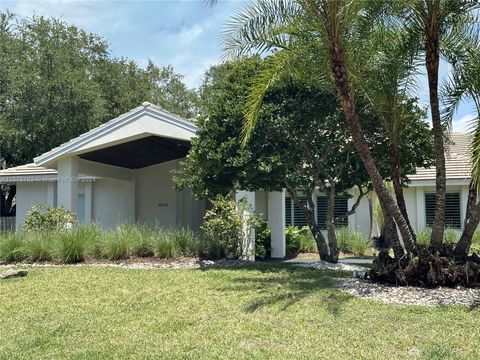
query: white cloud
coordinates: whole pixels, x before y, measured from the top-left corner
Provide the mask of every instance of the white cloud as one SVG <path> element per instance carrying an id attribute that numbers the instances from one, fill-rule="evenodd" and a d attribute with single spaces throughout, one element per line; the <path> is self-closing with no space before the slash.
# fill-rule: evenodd
<path id="1" fill-rule="evenodd" d="M 472 120 L 476 118 L 476 114 L 467 114 L 456 120 L 453 120 L 452 124 L 452 128 L 454 132 L 465 132 L 470 130 L 472 123 L 471 125 Z"/>

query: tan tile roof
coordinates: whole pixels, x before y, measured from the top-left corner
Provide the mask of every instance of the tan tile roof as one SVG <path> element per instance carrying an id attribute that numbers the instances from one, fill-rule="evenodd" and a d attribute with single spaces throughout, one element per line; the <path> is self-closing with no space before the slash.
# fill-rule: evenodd
<path id="1" fill-rule="evenodd" d="M 447 179 L 470 179 L 471 174 L 470 151 L 469 153 L 470 139 L 470 135 L 463 133 L 452 133 L 450 136 L 450 143 L 446 144 L 446 167 Z M 416 174 L 407 176 L 411 181 L 423 180 L 435 180 L 436 176 L 436 167 L 432 167 L 427 169 L 423 168 L 416 168 Z"/>
<path id="2" fill-rule="evenodd" d="M 33 163 L 27 164 L 2 170 L 0 172 L 0 176 L 26 176 L 33 175 L 31 176 L 40 175 L 56 175 L 57 171 L 54 169 L 50 169 L 43 167 L 37 165 Z"/>

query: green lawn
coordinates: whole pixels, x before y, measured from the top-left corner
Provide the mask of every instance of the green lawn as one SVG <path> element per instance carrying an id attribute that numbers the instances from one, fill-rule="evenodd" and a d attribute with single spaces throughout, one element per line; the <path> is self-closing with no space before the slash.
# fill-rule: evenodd
<path id="1" fill-rule="evenodd" d="M 394 306 L 352 298 L 332 288 L 332 273 L 280 264 L 259 264 L 255 266 L 231 269 L 183 270 L 137 270 L 85 267 L 54 267 L 32 268 L 27 278 L 0 281 L 0 359 L 7 359 L 94 359 L 223 358 L 227 359 L 266 358 L 382 359 L 415 358 L 407 352 L 413 348 L 423 351 L 417 358 L 436 359 L 480 359 L 480 311 L 459 307 L 431 308 Z"/>

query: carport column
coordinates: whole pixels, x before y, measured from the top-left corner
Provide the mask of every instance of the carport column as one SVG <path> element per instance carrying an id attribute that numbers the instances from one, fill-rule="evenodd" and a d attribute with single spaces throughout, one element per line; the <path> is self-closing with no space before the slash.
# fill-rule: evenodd
<path id="1" fill-rule="evenodd" d="M 78 184 L 78 158 L 74 156 L 59 160 L 58 165 L 58 183 L 57 187 L 58 191 L 58 207 L 62 207 L 75 213 L 77 213 Z"/>
<path id="2" fill-rule="evenodd" d="M 247 224 L 245 222 L 244 227 L 244 232 L 245 236 L 243 246 L 242 245 L 243 250 L 242 259 L 254 261 L 255 259 L 255 230 Z M 244 198 L 246 199 L 246 205 L 243 215 L 246 220 L 255 214 L 255 193 L 246 191 L 238 191 L 235 195 L 235 200 L 238 201 Z"/>
<path id="3" fill-rule="evenodd" d="M 268 192 L 268 220 L 271 230 L 271 258 L 284 258 L 286 255 L 285 223 L 285 191 L 280 192 Z"/>

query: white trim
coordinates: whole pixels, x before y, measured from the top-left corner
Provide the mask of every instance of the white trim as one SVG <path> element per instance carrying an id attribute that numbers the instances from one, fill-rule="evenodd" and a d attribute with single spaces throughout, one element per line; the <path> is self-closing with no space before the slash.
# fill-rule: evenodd
<path id="1" fill-rule="evenodd" d="M 76 149 L 89 143 L 134 121 L 144 115 L 149 115 L 156 119 L 161 120 L 178 127 L 191 132 L 195 135 L 197 128 L 195 124 L 184 119 L 152 106 L 149 104 L 134 109 L 129 112 L 118 117 L 67 142 L 33 159 L 36 165 L 43 165 L 51 161 L 75 151 Z"/>

